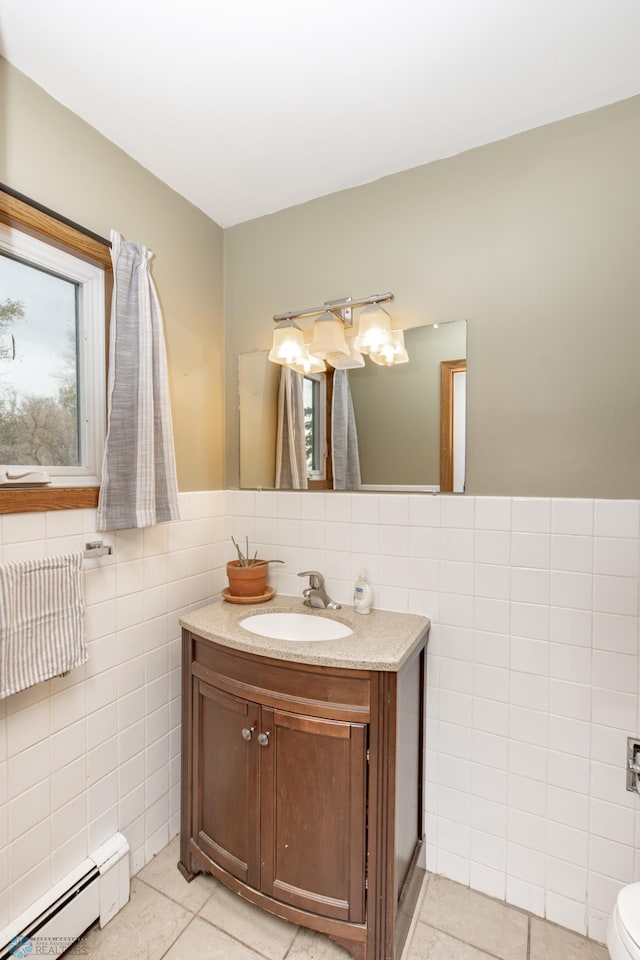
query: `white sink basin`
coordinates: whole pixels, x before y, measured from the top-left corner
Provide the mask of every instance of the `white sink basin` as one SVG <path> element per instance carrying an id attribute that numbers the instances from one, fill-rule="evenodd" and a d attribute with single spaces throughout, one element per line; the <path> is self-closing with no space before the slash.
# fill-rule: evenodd
<path id="1" fill-rule="evenodd" d="M 258 614 L 248 617 L 241 621 L 240 626 L 249 632 L 267 638 L 279 640 L 311 642 L 342 639 L 352 635 L 352 630 L 347 626 L 337 621 L 316 616 L 297 613 L 275 613 L 271 614 Z"/>

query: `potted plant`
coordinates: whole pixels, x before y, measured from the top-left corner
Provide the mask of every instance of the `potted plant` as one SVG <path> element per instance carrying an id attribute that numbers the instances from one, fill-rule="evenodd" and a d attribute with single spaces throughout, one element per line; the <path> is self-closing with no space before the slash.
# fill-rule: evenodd
<path id="1" fill-rule="evenodd" d="M 244 553 L 232 535 L 231 539 L 237 552 L 237 559 L 228 561 L 226 567 L 229 586 L 229 593 L 231 597 L 244 598 L 263 598 L 268 591 L 266 583 L 269 563 L 282 563 L 282 560 L 266 560 L 257 557 L 257 550 L 253 557 L 249 557 L 249 549 L 248 538 L 246 538 Z"/>

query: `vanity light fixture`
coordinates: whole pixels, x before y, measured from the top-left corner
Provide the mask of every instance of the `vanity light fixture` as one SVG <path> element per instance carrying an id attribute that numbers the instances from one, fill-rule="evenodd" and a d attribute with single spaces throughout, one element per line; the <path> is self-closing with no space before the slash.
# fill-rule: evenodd
<path id="1" fill-rule="evenodd" d="M 326 365 L 323 359 L 311 354 L 305 344 L 303 355 L 299 361 L 290 363 L 291 368 L 304 375 L 326 372 Z"/>
<path id="2" fill-rule="evenodd" d="M 291 319 L 284 321 L 274 332 L 273 344 L 268 359 L 273 362 L 288 366 L 302 362 L 306 351 L 302 329 Z"/>
<path id="3" fill-rule="evenodd" d="M 333 313 L 325 312 L 315 320 L 309 352 L 318 358 L 332 362 L 332 357 L 345 357 L 349 355 L 349 348 L 346 340 L 343 323 Z"/>
<path id="4" fill-rule="evenodd" d="M 276 315 L 273 319 L 277 326 L 274 332 L 273 345 L 268 357 L 271 361 L 285 365 L 304 373 L 321 371 L 326 367 L 313 366 L 315 360 L 326 362 L 337 369 L 346 369 L 365 366 L 363 354 L 369 354 L 374 362 L 388 366 L 408 361 L 401 331 L 391 331 L 391 317 L 379 304 L 393 300 L 392 292 L 365 297 L 326 301 L 321 307 L 307 308 Z M 315 317 L 311 342 L 307 348 L 302 330 L 294 321 L 306 317 Z M 359 318 L 358 336 L 347 338 L 346 333 L 352 326 L 352 312 L 355 307 L 364 307 Z M 393 337 L 393 333 L 399 333 L 400 337 Z"/>
<path id="5" fill-rule="evenodd" d="M 369 352 L 370 359 L 377 364 L 383 366 L 392 366 L 408 362 L 409 358 L 404 343 L 404 333 L 402 330 L 390 331 L 389 338 L 382 346 L 379 350 Z"/>
<path id="6" fill-rule="evenodd" d="M 376 304 L 363 310 L 359 319 L 359 331 L 355 341 L 356 348 L 362 353 L 369 354 L 378 352 L 390 341 L 391 329 L 391 319 L 388 313 Z"/>
<path id="7" fill-rule="evenodd" d="M 349 353 L 347 356 L 331 357 L 328 362 L 336 369 L 353 369 L 365 366 L 365 359 L 361 352 L 356 349 L 354 337 L 347 340 L 347 345 L 349 349 Z"/>

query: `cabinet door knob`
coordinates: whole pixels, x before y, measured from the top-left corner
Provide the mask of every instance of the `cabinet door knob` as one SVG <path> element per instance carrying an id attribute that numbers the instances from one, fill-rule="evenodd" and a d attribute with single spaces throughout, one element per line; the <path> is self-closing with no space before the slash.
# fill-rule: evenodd
<path id="1" fill-rule="evenodd" d="M 249 741 L 252 739 L 253 733 L 255 729 L 255 725 L 250 728 L 244 727 L 241 732 L 242 737 L 245 741 Z"/>
<path id="2" fill-rule="evenodd" d="M 258 742 L 261 746 L 266 747 L 269 743 L 269 737 L 271 731 L 267 731 L 258 735 Z"/>

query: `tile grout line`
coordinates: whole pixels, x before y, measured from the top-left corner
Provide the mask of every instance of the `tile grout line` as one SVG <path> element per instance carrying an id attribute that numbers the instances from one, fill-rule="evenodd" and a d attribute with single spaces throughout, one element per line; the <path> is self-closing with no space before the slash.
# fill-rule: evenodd
<path id="1" fill-rule="evenodd" d="M 527 922 L 527 928 L 524 960 L 530 960 L 531 922 L 533 914 L 521 907 L 506 902 L 481 891 L 475 891 L 452 880 L 445 878 L 448 883 L 455 884 L 465 890 L 481 899 L 494 903 L 504 908 L 508 914 L 524 916 Z M 496 960 L 506 960 L 506 958 L 467 940 L 462 939 L 450 931 L 441 927 L 419 915 L 427 900 L 430 887 L 434 877 L 438 875 L 428 871 L 427 875 L 428 885 L 425 885 L 425 892 L 418 912 L 418 921 L 447 936 Z M 412 960 L 409 956 L 406 960 Z"/>
<path id="2" fill-rule="evenodd" d="M 137 875 L 136 879 L 147 887 L 181 908 L 191 914 L 191 918 L 184 928 L 168 949 L 174 945 L 176 941 L 191 924 L 196 917 L 214 928 L 249 950 L 261 960 L 274 960 L 256 948 L 242 940 L 214 922 L 201 915 L 201 912 L 215 893 L 215 889 L 195 913 L 178 900 L 175 899 L 146 880 Z M 286 960 L 295 942 L 298 933 L 302 928 L 290 921 L 285 921 L 295 930 L 291 943 L 286 948 L 281 960 Z M 160 960 L 166 955 L 166 950 L 161 956 Z"/>
<path id="3" fill-rule="evenodd" d="M 188 922 L 173 941 L 161 955 L 159 960 L 162 960 L 177 942 L 182 935 L 192 924 L 195 919 L 198 918 L 234 941 L 245 947 L 262 960 L 272 960 L 270 958 L 216 924 L 201 915 L 201 911 L 206 905 L 214 894 L 214 890 L 210 895 L 196 912 L 192 911 L 182 903 L 155 887 L 149 882 L 138 877 L 137 879 L 147 887 L 181 908 L 191 915 Z"/>
<path id="4" fill-rule="evenodd" d="M 143 880 L 138 874 L 130 879 L 135 879 L 149 889 L 159 894 L 171 903 L 181 908 L 191 915 L 189 920 L 175 938 L 160 955 L 159 960 L 163 960 L 169 952 L 176 944 L 180 938 L 189 928 L 198 915 L 192 911 L 182 903 L 170 896 L 162 890 L 159 890 L 146 880 Z M 205 903 L 209 902 L 205 900 Z"/>
<path id="5" fill-rule="evenodd" d="M 438 933 L 442 933 L 447 937 L 463 945 L 471 948 L 484 956 L 491 958 L 491 960 L 507 960 L 504 956 L 489 951 L 484 949 L 478 945 L 462 939 L 449 931 L 423 920 L 417 921 L 422 923 Z M 528 955 L 526 960 L 529 960 Z"/>
<path id="6" fill-rule="evenodd" d="M 148 888 L 159 894 L 172 903 L 185 910 L 193 916 L 197 916 L 202 908 L 202 907 L 196 912 L 191 910 L 178 900 L 163 891 L 146 880 L 142 879 L 139 875 L 134 876 L 130 879 L 135 879 L 140 883 L 144 884 Z M 202 906 L 203 906 L 208 902 L 208 898 Z"/>
<path id="7" fill-rule="evenodd" d="M 143 879 L 136 875 L 135 879 L 149 889 L 159 894 L 170 902 L 180 907 L 188 913 L 192 915 L 184 927 L 179 932 L 175 938 L 160 955 L 159 960 L 162 960 L 173 947 L 181 937 L 192 924 L 197 915 L 176 900 Z"/>
<path id="8" fill-rule="evenodd" d="M 204 922 L 247 949 L 261 960 L 274 960 L 260 951 L 254 946 L 252 946 L 231 933 L 227 930 L 204 917 L 199 914 L 194 915 L 194 920 L 196 916 Z M 281 960 L 284 960 L 288 954 L 300 928 L 296 924 L 289 924 L 297 928 L 291 943 L 287 948 Z M 290 921 L 285 921 L 289 923 Z"/>
<path id="9" fill-rule="evenodd" d="M 254 946 L 250 945 L 211 920 L 201 915 L 201 912 L 215 894 L 215 889 L 211 895 L 205 902 L 194 916 L 198 917 L 204 922 L 239 944 L 243 946 L 261 960 L 272 960 L 274 959 L 263 953 Z M 294 929 L 294 934 L 291 942 L 280 959 L 285 960 L 296 938 L 298 932 L 301 928 L 290 921 L 286 921 L 282 918 L 278 917 Z M 250 906 L 257 907 L 236 894 L 241 902 Z M 222 889 L 228 889 L 222 885 Z"/>
<path id="10" fill-rule="evenodd" d="M 188 929 L 192 924 L 196 916 L 195 914 L 192 914 L 188 922 L 182 930 L 178 934 L 172 942 L 171 942 L 160 956 L 159 960 L 163 960 L 171 949 L 174 947 L 180 938 Z M 167 897 L 167 899 L 175 903 L 171 898 Z"/>

